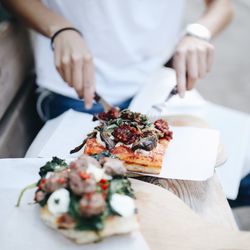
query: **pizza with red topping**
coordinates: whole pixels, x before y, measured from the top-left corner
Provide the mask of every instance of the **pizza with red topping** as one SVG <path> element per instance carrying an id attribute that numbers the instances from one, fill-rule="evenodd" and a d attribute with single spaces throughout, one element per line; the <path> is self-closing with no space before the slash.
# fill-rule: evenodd
<path id="1" fill-rule="evenodd" d="M 110 111 L 101 113 L 93 117 L 93 120 L 97 120 L 100 122 L 87 137 L 80 146 L 71 151 L 71 153 L 77 152 L 84 146 L 84 154 L 93 155 L 103 153 L 108 153 L 110 156 L 118 158 L 124 162 L 127 169 L 131 171 L 138 172 L 156 174 L 160 173 L 163 162 L 164 155 L 169 143 L 172 138 L 172 133 L 169 129 L 168 122 L 160 118 L 154 122 L 150 121 L 147 116 L 140 113 L 133 112 L 127 109 L 120 111 L 114 107 Z"/>

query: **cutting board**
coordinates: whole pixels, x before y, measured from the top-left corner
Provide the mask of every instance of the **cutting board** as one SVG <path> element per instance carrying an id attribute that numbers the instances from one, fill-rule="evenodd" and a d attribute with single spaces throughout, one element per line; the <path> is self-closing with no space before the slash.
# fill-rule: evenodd
<path id="1" fill-rule="evenodd" d="M 177 250 L 198 249 L 206 250 L 217 249 L 230 250 L 234 249 L 243 250 L 250 249 L 250 232 L 240 232 L 236 230 L 226 228 L 208 222 L 195 213 L 182 201 L 179 198 L 168 191 L 155 185 L 133 179 L 131 179 L 133 187 L 136 192 L 140 223 L 142 232 L 152 250 L 160 250 L 173 249 Z"/>

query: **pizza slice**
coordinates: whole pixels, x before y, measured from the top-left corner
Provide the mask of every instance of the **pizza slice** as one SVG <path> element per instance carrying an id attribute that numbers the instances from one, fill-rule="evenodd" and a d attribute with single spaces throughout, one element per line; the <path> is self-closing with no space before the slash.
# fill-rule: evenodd
<path id="1" fill-rule="evenodd" d="M 36 188 L 34 201 L 40 205 L 40 215 L 44 223 L 78 244 L 85 244 L 99 241 L 104 238 L 119 234 L 126 234 L 138 229 L 139 225 L 137 215 L 137 211 L 134 198 L 134 193 L 129 180 L 126 176 L 126 169 L 121 160 L 108 158 L 101 155 L 95 158 L 85 155 L 83 155 L 68 165 L 66 162 L 56 157 L 51 161 L 42 166 L 39 173 L 40 177 L 39 181 L 31 186 Z M 20 196 L 17 206 L 19 206 L 21 197 Z"/>
<path id="2" fill-rule="evenodd" d="M 163 162 L 164 156 L 170 140 L 172 139 L 172 133 L 169 129 L 168 122 L 160 118 L 154 122 L 150 121 L 147 116 L 126 109 L 121 111 L 114 108 L 107 112 L 103 112 L 94 117 L 94 120 L 99 120 L 100 124 L 94 128 L 93 132 L 89 134 L 87 138 L 84 140 L 83 144 L 71 151 L 73 153 L 79 150 L 84 146 L 84 153 L 90 155 L 98 154 L 103 152 L 107 152 L 111 155 L 118 158 L 124 162 L 127 169 L 131 171 L 138 172 L 156 174 L 160 173 Z"/>

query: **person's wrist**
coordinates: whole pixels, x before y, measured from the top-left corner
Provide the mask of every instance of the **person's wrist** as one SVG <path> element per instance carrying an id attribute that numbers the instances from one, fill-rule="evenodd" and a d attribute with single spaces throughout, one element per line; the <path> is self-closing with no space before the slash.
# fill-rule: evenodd
<path id="1" fill-rule="evenodd" d="M 196 37 L 197 38 L 206 41 L 210 41 L 212 37 L 212 35 L 208 28 L 207 29 L 204 25 L 197 23 L 193 23 L 188 25 L 187 26 L 185 31 L 185 35 L 188 36 Z"/>
<path id="2" fill-rule="evenodd" d="M 54 50 L 54 41 L 56 38 L 58 36 L 62 33 L 68 31 L 73 31 L 77 33 L 81 36 L 82 36 L 81 30 L 80 32 L 78 29 L 77 29 L 73 27 L 69 26 L 70 27 L 64 27 L 59 29 L 55 32 L 54 33 L 51 37 L 50 40 L 51 38 L 51 49 Z"/>
<path id="3" fill-rule="evenodd" d="M 48 28 L 47 26 L 47 37 L 50 38 L 54 35 L 53 34 L 59 30 L 65 27 L 73 27 L 73 25 L 67 22 L 60 22 L 62 23 L 50 24 Z"/>

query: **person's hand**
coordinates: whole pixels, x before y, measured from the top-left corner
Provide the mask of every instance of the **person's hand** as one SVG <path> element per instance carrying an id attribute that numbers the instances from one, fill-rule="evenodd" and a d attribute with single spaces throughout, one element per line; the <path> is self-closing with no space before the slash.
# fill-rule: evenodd
<path id="1" fill-rule="evenodd" d="M 184 97 L 185 91 L 193 89 L 197 80 L 204 77 L 211 69 L 213 61 L 214 50 L 214 46 L 208 42 L 191 36 L 185 36 L 180 42 L 177 48 L 173 58 L 173 67 L 176 71 L 178 92 L 181 97 Z"/>
<path id="2" fill-rule="evenodd" d="M 80 99 L 84 98 L 86 108 L 91 108 L 93 100 L 95 89 L 95 80 L 93 59 L 86 45 L 84 40 L 77 32 L 73 31 L 65 31 L 60 34 L 55 38 L 54 43 L 54 50 L 55 64 L 58 71 L 61 76 L 66 83 L 70 86 L 74 88 L 78 95 Z"/>

